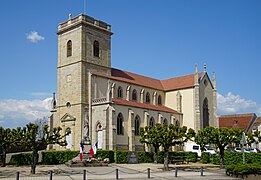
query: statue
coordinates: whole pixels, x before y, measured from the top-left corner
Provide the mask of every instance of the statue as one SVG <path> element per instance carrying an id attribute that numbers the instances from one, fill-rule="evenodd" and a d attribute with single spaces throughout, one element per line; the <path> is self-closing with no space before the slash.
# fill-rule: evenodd
<path id="1" fill-rule="evenodd" d="M 82 140 L 84 144 L 88 144 L 90 143 L 89 132 L 89 111 L 87 107 L 85 107 L 84 110 L 84 115 L 83 130 L 83 138 Z"/>

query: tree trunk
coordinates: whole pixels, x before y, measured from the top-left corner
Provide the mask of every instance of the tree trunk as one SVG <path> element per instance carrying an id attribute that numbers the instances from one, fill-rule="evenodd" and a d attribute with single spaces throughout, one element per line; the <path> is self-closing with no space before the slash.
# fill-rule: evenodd
<path id="1" fill-rule="evenodd" d="M 37 150 L 33 150 L 32 157 L 31 174 L 32 173 L 33 175 L 34 173 L 35 175 L 36 165 L 38 161 L 38 151 Z"/>
<path id="2" fill-rule="evenodd" d="M 168 167 L 169 162 L 168 164 L 169 154 L 169 152 L 167 151 L 165 152 L 164 153 L 164 171 L 168 171 L 169 169 L 169 165 Z"/>
<path id="3" fill-rule="evenodd" d="M 219 148 L 220 150 L 220 167 L 223 168 L 224 168 L 224 147 Z"/>
<path id="4" fill-rule="evenodd" d="M 4 148 L 2 151 L 2 155 L 1 159 L 2 159 L 1 167 L 5 167 L 6 165 L 6 151 Z"/>
<path id="5" fill-rule="evenodd" d="M 154 146 L 154 156 L 153 154 L 154 163 L 158 163 L 158 157 L 157 159 L 158 155 L 158 150 L 157 146 Z"/>

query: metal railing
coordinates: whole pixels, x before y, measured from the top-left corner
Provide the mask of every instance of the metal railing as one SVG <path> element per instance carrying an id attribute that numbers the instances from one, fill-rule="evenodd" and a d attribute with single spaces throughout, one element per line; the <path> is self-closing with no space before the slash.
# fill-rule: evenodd
<path id="1" fill-rule="evenodd" d="M 74 171 L 63 170 L 59 169 L 58 171 L 52 171 L 54 170 L 48 171 L 49 176 L 49 180 L 53 180 L 54 176 L 60 174 L 71 174 L 69 175 L 78 174 L 76 175 L 82 174 L 82 178 L 83 180 L 87 180 L 88 178 L 88 174 L 100 176 L 102 175 L 106 175 L 111 174 L 115 172 L 115 179 L 120 179 L 120 175 L 121 174 L 146 174 L 146 178 L 149 179 L 151 178 L 151 170 L 150 168 L 146 168 L 148 169 L 144 171 L 140 171 L 130 172 L 124 171 L 117 168 L 111 171 L 103 173 L 96 173 L 91 171 L 85 170 L 78 171 L 72 170 Z M 193 170 L 193 171 L 201 173 L 198 175 L 203 176 L 204 176 L 204 168 L 202 167 L 194 169 Z M 180 169 L 181 170 L 179 167 L 175 167 L 173 175 L 173 177 L 178 177 L 178 173 Z M 16 172 L 16 180 L 20 180 L 20 172 Z M 125 179 L 123 178 L 121 178 L 121 179 Z"/>

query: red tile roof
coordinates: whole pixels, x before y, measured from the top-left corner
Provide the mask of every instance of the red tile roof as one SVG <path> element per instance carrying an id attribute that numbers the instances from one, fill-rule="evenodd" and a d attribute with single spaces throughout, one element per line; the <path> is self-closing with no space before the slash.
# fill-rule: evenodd
<path id="1" fill-rule="evenodd" d="M 194 87 L 194 74 L 169 79 L 165 80 L 159 80 L 152 78 L 144 76 L 129 72 L 113 68 L 111 70 L 111 76 L 108 76 L 93 72 L 93 74 L 111 79 L 129 83 L 141 86 L 164 91 L 176 90 L 181 89 Z M 203 73 L 199 73 L 199 78 L 202 74 Z"/>
<path id="2" fill-rule="evenodd" d="M 194 87 L 194 74 L 192 74 L 190 75 L 182 76 L 178 77 L 165 80 L 162 80 L 161 82 L 165 91 L 175 90 L 189 88 Z M 199 73 L 199 77 L 201 77 L 202 73 Z"/>
<path id="3" fill-rule="evenodd" d="M 113 98 L 112 101 L 116 104 L 122 105 L 135 107 L 140 108 L 148 109 L 152 110 L 165 112 L 172 113 L 179 113 L 173 109 L 163 106 L 159 106 L 150 104 L 137 102 L 129 101 L 119 98 Z"/>
<path id="4" fill-rule="evenodd" d="M 247 131 L 253 124 L 254 123 L 250 121 L 257 116 L 253 113 L 249 114 L 241 114 L 227 115 L 223 115 L 219 117 L 219 127 L 236 128 L 241 129 Z"/>

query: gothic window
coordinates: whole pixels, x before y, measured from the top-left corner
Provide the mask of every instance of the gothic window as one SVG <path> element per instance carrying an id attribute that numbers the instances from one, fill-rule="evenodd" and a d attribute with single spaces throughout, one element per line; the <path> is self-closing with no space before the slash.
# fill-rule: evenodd
<path id="1" fill-rule="evenodd" d="M 118 89 L 118 93 L 117 97 L 120 98 L 124 97 L 123 96 L 122 93 L 123 91 L 121 86 L 119 86 Z"/>
<path id="2" fill-rule="evenodd" d="M 117 135 L 123 135 L 124 134 L 123 121 L 123 116 L 120 112 L 117 117 Z"/>
<path id="3" fill-rule="evenodd" d="M 209 113 L 208 104 L 208 100 L 209 99 L 205 98 L 203 104 L 203 128 L 210 126 L 209 125 Z"/>
<path id="4" fill-rule="evenodd" d="M 149 122 L 149 126 L 154 126 L 155 122 L 154 118 L 152 117 L 151 117 Z"/>
<path id="5" fill-rule="evenodd" d="M 162 99 L 160 94 L 158 97 L 158 105 L 162 105 Z"/>
<path id="6" fill-rule="evenodd" d="M 137 115 L 135 118 L 135 132 L 134 132 L 136 136 L 139 135 L 140 123 L 140 117 Z"/>
<path id="7" fill-rule="evenodd" d="M 177 126 L 181 125 L 180 124 L 178 120 L 177 120 L 175 124 Z"/>
<path id="8" fill-rule="evenodd" d="M 94 41 L 93 46 L 93 56 L 96 57 L 100 57 L 99 50 L 99 42 L 98 41 Z"/>
<path id="9" fill-rule="evenodd" d="M 132 101 L 137 101 L 137 91 L 134 89 L 132 92 Z"/>
<path id="10" fill-rule="evenodd" d="M 149 103 L 150 103 L 150 95 L 147 91 L 146 96 L 146 101 L 144 102 Z"/>
<path id="11" fill-rule="evenodd" d="M 72 42 L 70 39 L 67 43 L 67 57 L 73 56 L 72 55 Z"/>
<path id="12" fill-rule="evenodd" d="M 166 118 L 163 120 L 163 125 L 168 125 L 168 122 Z"/>

